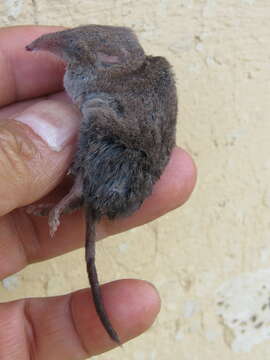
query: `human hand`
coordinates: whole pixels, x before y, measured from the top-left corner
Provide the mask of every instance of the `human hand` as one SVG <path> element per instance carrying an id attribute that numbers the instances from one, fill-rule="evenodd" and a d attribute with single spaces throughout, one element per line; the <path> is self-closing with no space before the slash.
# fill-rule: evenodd
<path id="1" fill-rule="evenodd" d="M 76 110 L 61 91 L 64 66 L 59 60 L 46 53 L 41 53 L 34 56 L 25 52 L 24 46 L 45 32 L 59 30 L 59 28 L 28 26 L 0 29 L 0 200 L 0 279 L 20 270 L 30 263 L 45 260 L 83 246 L 85 229 L 82 211 L 64 217 L 53 241 L 49 241 L 49 231 L 46 219 L 28 215 L 22 208 L 44 197 L 62 182 L 52 194 L 50 199 L 59 199 L 66 191 L 63 178 L 70 163 L 75 147 L 75 139 L 80 117 Z M 107 351 L 115 346 L 106 333 L 98 318 L 88 288 L 67 295 L 47 298 L 24 299 L 8 303 L 0 303 L 0 359 L 10 360 L 43 359 L 57 360 L 82 359 Z M 100 239 L 112 234 L 123 231 L 150 221 L 184 203 L 188 198 L 195 184 L 196 174 L 194 165 L 191 159 L 183 150 L 176 148 L 162 177 L 154 188 L 154 192 L 144 203 L 140 210 L 130 217 L 112 222 L 105 219 L 97 226 L 97 237 Z M 156 290 L 147 282 L 136 280 L 120 280 L 102 286 L 102 292 L 108 313 L 123 342 L 135 337 L 144 331 L 152 324 L 160 308 L 160 301 Z"/>

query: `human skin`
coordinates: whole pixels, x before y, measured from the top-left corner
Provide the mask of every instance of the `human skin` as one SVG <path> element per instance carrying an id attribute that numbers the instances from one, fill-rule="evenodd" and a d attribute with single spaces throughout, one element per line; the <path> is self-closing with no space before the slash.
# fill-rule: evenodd
<path id="1" fill-rule="evenodd" d="M 59 30 L 62 28 L 28 26 L 0 29 L 0 107 L 0 167 L 1 171 L 0 184 L 0 279 L 24 268 L 27 264 L 45 260 L 83 246 L 85 229 L 83 213 L 79 211 L 71 215 L 65 216 L 53 242 L 49 240 L 49 231 L 46 219 L 30 216 L 22 208 L 44 197 L 57 186 L 50 199 L 59 199 L 66 189 L 63 177 L 70 163 L 75 147 L 75 135 L 70 137 L 60 151 L 54 151 L 29 122 L 25 120 L 27 114 L 53 117 L 55 113 L 70 112 L 79 125 L 79 117 L 62 92 L 63 63 L 46 53 L 34 57 L 24 51 L 24 45 L 46 32 Z M 116 346 L 108 337 L 99 321 L 88 288 L 63 296 L 38 299 L 24 299 L 8 303 L 0 304 L 0 359 L 31 359 L 82 359 L 107 351 Z M 97 228 L 98 239 L 111 235 L 148 222 L 181 205 L 187 200 L 195 184 L 196 174 L 194 163 L 188 154 L 179 148 L 175 148 L 170 161 L 159 182 L 155 185 L 153 193 L 136 213 L 130 217 L 112 222 L 106 219 L 102 220 Z M 160 299 L 154 287 L 148 283 L 140 280 L 127 279 L 113 282 L 101 286 L 106 307 L 124 342 L 140 334 L 151 325 L 160 309 Z M 50 102 L 41 97 L 49 95 Z"/>

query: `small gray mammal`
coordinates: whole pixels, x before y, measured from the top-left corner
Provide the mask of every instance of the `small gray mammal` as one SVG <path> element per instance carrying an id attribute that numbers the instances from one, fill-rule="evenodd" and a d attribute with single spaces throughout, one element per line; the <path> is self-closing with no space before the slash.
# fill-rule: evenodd
<path id="1" fill-rule="evenodd" d="M 25 47 L 28 51 L 39 50 L 49 51 L 62 59 L 66 64 L 66 71 L 64 77 L 64 86 L 67 93 L 78 107 L 82 115 L 77 148 L 70 170 L 74 178 L 74 184 L 68 194 L 57 204 L 46 211 L 40 211 L 48 214 L 51 233 L 53 235 L 60 223 L 60 216 L 84 206 L 85 210 L 86 225 L 86 261 L 89 280 L 97 313 L 110 338 L 118 344 L 121 344 L 120 338 L 110 322 L 103 303 L 95 265 L 95 225 L 103 215 L 111 219 L 130 215 L 140 207 L 145 198 L 151 194 L 153 186 L 160 177 L 168 161 L 175 142 L 175 132 L 177 112 L 177 97 L 174 76 L 170 65 L 164 57 L 147 56 L 134 33 L 130 28 L 98 25 L 89 25 L 43 35 Z"/>

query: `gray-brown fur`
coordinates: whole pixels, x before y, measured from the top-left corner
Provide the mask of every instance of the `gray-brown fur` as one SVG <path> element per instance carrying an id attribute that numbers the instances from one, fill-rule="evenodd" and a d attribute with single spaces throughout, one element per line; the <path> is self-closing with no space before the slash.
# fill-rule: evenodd
<path id="1" fill-rule="evenodd" d="M 60 222 L 61 214 L 82 206 L 86 209 L 87 234 L 86 239 L 86 260 L 89 279 L 97 312 L 107 332 L 114 341 L 120 344 L 120 339 L 110 323 L 102 301 L 95 266 L 95 225 L 103 215 L 111 219 L 129 215 L 138 209 L 147 196 L 151 194 L 154 183 L 159 179 L 169 159 L 171 151 L 175 143 L 175 129 L 177 110 L 176 88 L 170 65 L 165 58 L 146 56 L 135 35 L 130 28 L 93 25 L 89 25 L 42 36 L 27 46 L 27 50 L 47 50 L 62 58 L 66 62 L 67 68 L 64 78 L 65 89 L 82 113 L 82 119 L 77 149 L 70 172 L 75 176 L 75 183 L 69 194 L 50 211 L 49 221 L 51 232 L 55 232 Z"/>

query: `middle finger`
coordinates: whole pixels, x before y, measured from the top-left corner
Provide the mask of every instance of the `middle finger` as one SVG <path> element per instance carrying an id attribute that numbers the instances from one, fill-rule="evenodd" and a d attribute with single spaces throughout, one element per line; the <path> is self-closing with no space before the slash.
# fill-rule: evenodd
<path id="1" fill-rule="evenodd" d="M 50 240 L 47 218 L 33 216 L 26 214 L 25 209 L 17 209 L 0 220 L 0 279 L 23 268 L 27 263 L 31 263 L 47 259 L 70 251 L 83 246 L 85 233 L 84 218 L 83 211 L 74 212 L 73 214 L 63 216 L 61 224 L 54 238 Z M 138 211 L 128 218 L 124 218 L 114 221 L 110 221 L 104 218 L 97 227 L 97 239 L 141 225 L 158 217 L 184 203 L 188 198 L 195 184 L 196 176 L 194 165 L 190 157 L 181 149 L 175 148 L 173 152 L 172 157 L 164 173 L 161 178 L 155 186 L 152 195 L 146 200 Z M 59 186 L 57 197 L 65 191 L 64 187 Z"/>

